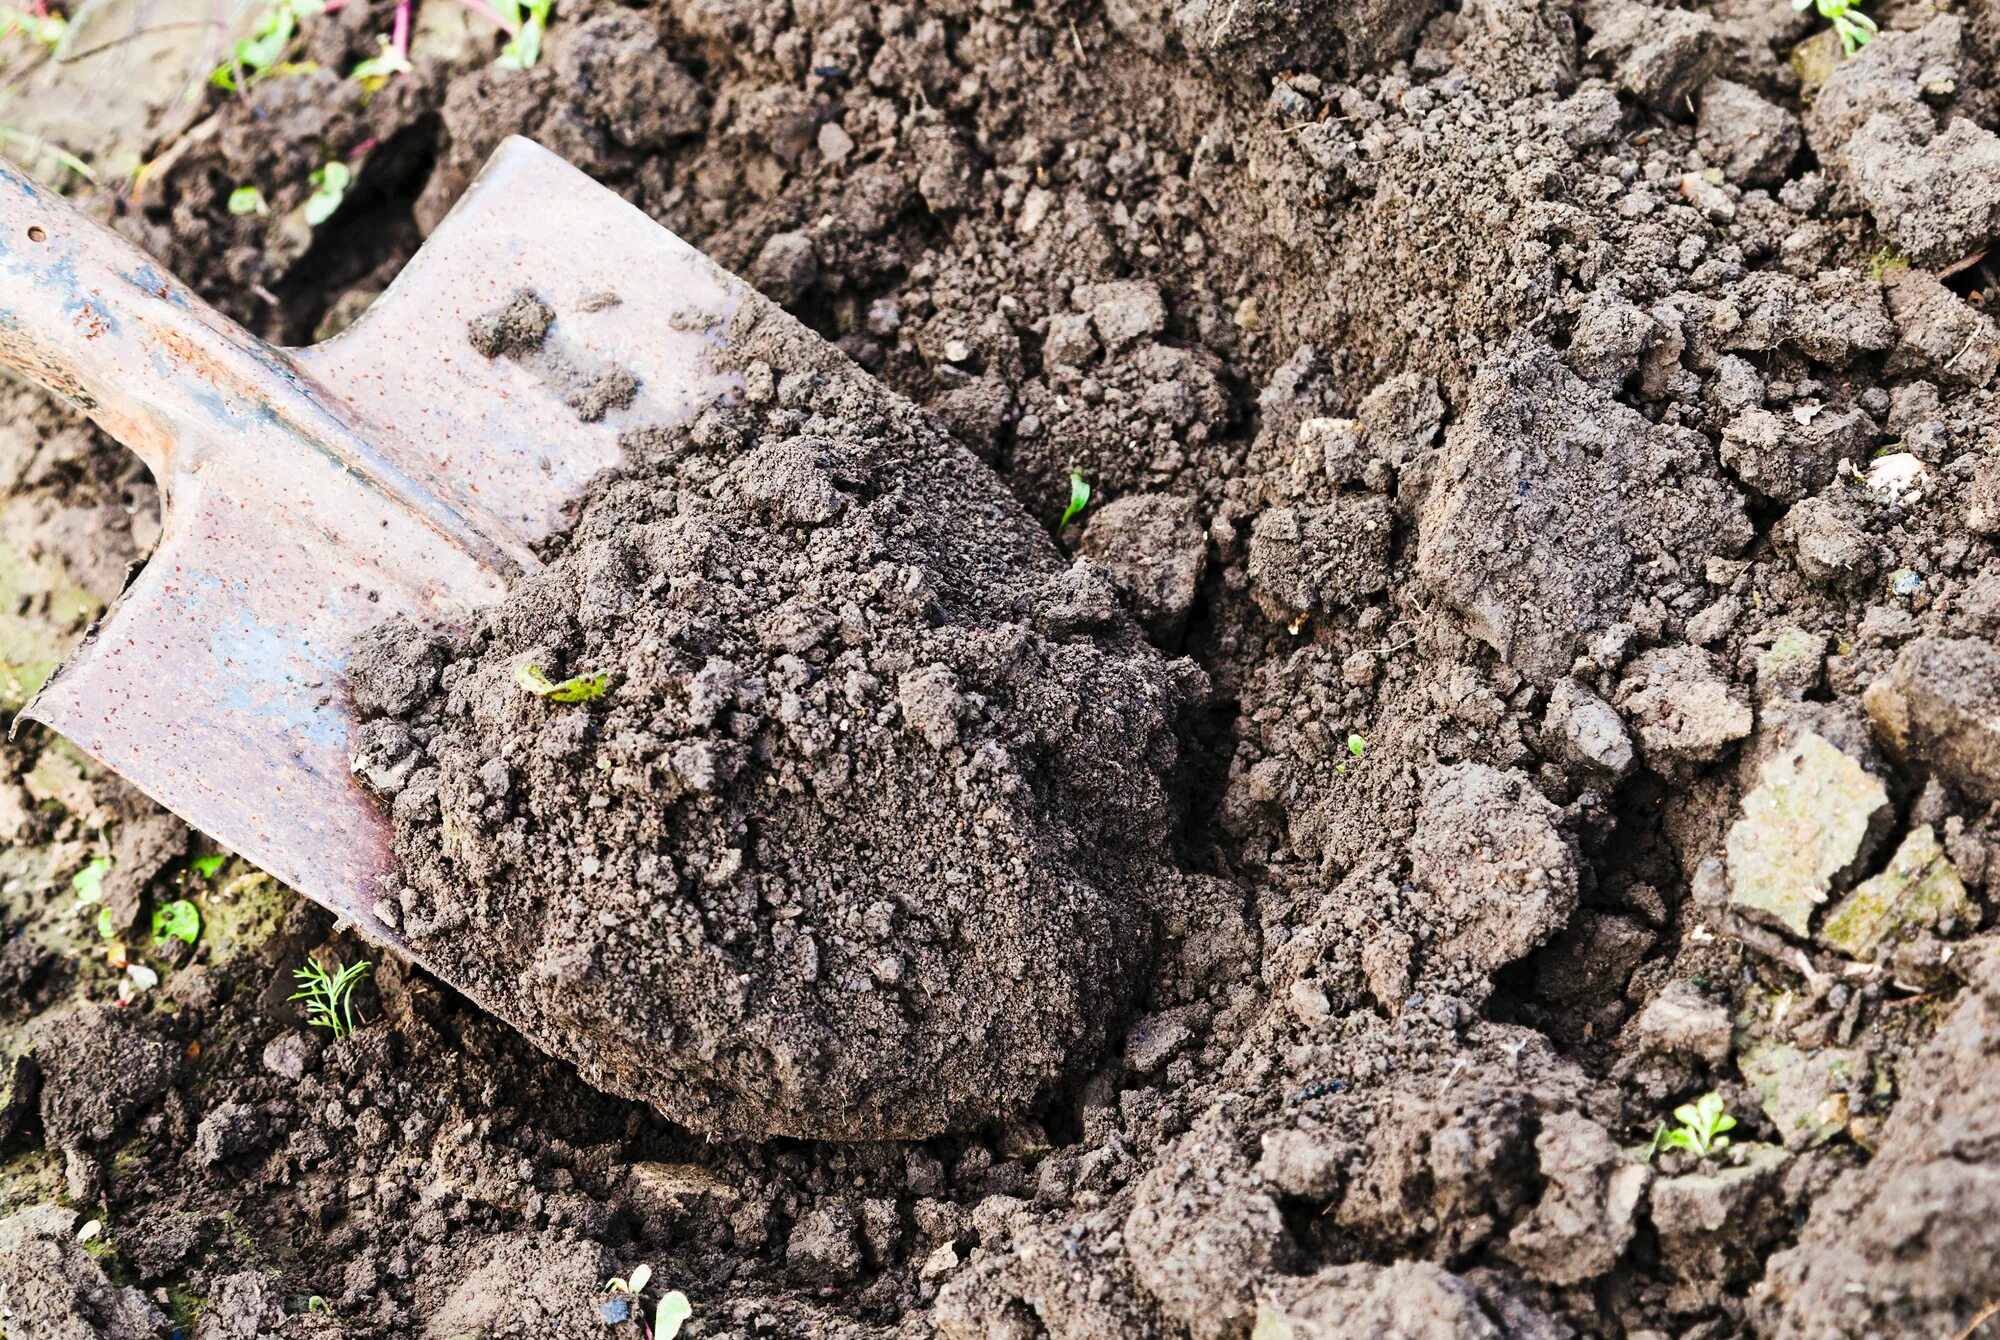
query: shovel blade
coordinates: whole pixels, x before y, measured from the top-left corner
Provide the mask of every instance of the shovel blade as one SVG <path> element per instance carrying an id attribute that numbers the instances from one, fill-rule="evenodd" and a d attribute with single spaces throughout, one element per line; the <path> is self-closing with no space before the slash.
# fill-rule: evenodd
<path id="1" fill-rule="evenodd" d="M 166 500 L 162 541 L 145 568 L 20 716 L 49 725 L 192 824 L 386 944 L 402 943 L 375 910 L 395 884 L 388 815 L 349 769 L 359 722 L 343 675 L 359 633 L 396 614 L 448 627 L 504 595 L 510 581 L 537 566 L 532 545 L 560 529 L 593 475 L 619 461 L 624 434 L 671 427 L 737 387 L 717 357 L 734 327 L 775 311 L 768 302 L 620 198 L 529 141 L 510 139 L 401 275 L 354 327 L 323 345 L 296 351 L 273 350 L 233 326 L 121 240 L 0 168 L 0 359 L 74 401 L 151 463 Z M 545 321 L 541 342 L 498 349 L 471 330 L 528 294 Z"/>

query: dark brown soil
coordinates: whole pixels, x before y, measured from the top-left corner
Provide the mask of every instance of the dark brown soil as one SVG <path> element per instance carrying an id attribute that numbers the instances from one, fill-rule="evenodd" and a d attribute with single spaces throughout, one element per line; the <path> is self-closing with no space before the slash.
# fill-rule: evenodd
<path id="1" fill-rule="evenodd" d="M 835 363 L 635 450 L 537 580 L 458 644 L 392 634 L 367 758 L 401 813 L 405 929 L 574 1068 L 411 968 L 378 962 L 361 1030 L 328 1043 L 284 1000 L 304 959 L 365 953 L 317 911 L 226 872 L 192 873 L 202 842 L 44 739 L 15 741 L 0 798 L 0 1031 L 10 1063 L 0 1118 L 0 1324 L 33 1335 L 578 1335 L 605 1332 L 599 1287 L 639 1265 L 692 1298 L 701 1336 L 1194 1337 L 1943 1337 L 1994 1324 L 1998 986 L 1990 936 L 2000 775 L 2000 416 L 1989 244 L 2000 206 L 1990 11 L 1881 0 L 1882 37 L 1846 61 L 1782 0 L 1156 3 L 882 6 L 706 0 L 560 10 L 537 70 L 494 68 L 495 41 L 430 0 L 415 72 L 369 97 L 340 77 L 390 23 L 385 2 L 306 21 L 302 69 L 210 101 L 134 188 L 89 193 L 98 209 L 260 333 L 295 342 L 334 328 L 383 287 L 505 134 L 532 134 L 752 281 L 922 415 Z M 150 484 L 115 448 L 27 393 L 8 394 L 0 540 L 100 601 L 158 535 Z M 102 850 L 115 931 L 162 974 L 128 1005 L 69 877 Z M 1675 1108 L 1713 1091 L 1736 1121 L 1727 1150 L 1650 1149 Z M 348 202 L 316 232 L 289 219 L 327 153 L 359 161 Z M 16 621 L 74 634 L 89 604 L 8 572 Z M 194 949 L 146 947 L 146 908 L 187 894 L 209 920 Z M 603 700 L 552 705 L 512 683 L 529 657 L 553 676 L 611 671 Z M 1073 466 L 1096 496 L 1059 536 Z M 261 186 L 270 216 L 227 212 L 241 183 Z M 564 983 L 610 979 L 619 1017 Z"/>

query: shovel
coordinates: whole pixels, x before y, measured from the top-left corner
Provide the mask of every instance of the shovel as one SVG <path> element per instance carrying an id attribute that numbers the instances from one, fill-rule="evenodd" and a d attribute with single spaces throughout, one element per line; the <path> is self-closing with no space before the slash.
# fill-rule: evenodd
<path id="1" fill-rule="evenodd" d="M 675 425 L 736 390 L 738 379 L 718 361 L 731 326 L 776 311 L 767 300 L 626 202 L 538 145 L 509 138 L 399 277 L 348 331 L 308 349 L 278 349 L 251 336 L 152 264 L 141 251 L 14 170 L 0 164 L 0 361 L 68 400 L 144 459 L 163 494 L 163 535 L 149 563 L 19 715 L 54 729 L 187 822 L 331 910 L 381 945 L 410 952 L 374 908 L 397 887 L 388 814 L 350 770 L 357 716 L 342 673 L 357 635 L 394 615 L 452 627 L 539 567 L 533 546 L 558 530 L 594 475 L 619 461 L 624 431 Z M 470 332 L 476 320 L 501 313 L 526 290 L 555 315 L 533 354 L 482 353 Z"/>

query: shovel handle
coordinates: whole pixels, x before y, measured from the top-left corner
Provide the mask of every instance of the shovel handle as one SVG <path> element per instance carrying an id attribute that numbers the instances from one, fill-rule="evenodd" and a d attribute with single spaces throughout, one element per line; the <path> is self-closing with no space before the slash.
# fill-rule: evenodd
<path id="1" fill-rule="evenodd" d="M 212 399 L 218 382 L 240 381 L 249 367 L 261 362 L 272 373 L 272 351 L 159 269 L 143 251 L 16 168 L 0 161 L 0 361 L 79 408 L 142 457 L 164 489 L 174 472 L 176 448 L 202 413 L 198 401 Z"/>
<path id="2" fill-rule="evenodd" d="M 75 405 L 144 460 L 170 506 L 179 482 L 215 453 L 287 451 L 335 459 L 500 573 L 539 567 L 528 546 L 510 538 L 497 522 L 417 481 L 378 449 L 372 433 L 358 423 L 286 353 L 253 336 L 160 269 L 142 250 L 4 162 L 0 162 L 0 361 Z"/>

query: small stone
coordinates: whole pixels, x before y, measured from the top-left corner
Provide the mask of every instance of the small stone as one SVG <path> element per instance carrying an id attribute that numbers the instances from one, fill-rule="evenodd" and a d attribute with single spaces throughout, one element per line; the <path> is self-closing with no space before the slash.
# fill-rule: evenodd
<path id="1" fill-rule="evenodd" d="M 1906 645 L 1888 673 L 1871 684 L 1862 697 L 1876 736 L 1895 758 L 1914 769 L 1928 771 L 1965 794 L 1989 805 L 2000 800 L 2000 652 L 1981 640 L 1923 637 Z"/>
<path id="2" fill-rule="evenodd" d="M 1868 1058 L 1862 1051 L 1838 1048 L 1822 1048 L 1808 1052 L 1785 1042 L 1764 1042 L 1739 1054 L 1738 1065 L 1743 1077 L 1759 1091 L 1761 1108 L 1777 1129 L 1786 1149 L 1795 1150 L 1817 1147 L 1845 1131 L 1848 1113 L 1845 1103 L 1829 1103 L 1831 1096 L 1844 1095 L 1868 1074 Z"/>
<path id="3" fill-rule="evenodd" d="M 1707 998 L 1689 982 L 1677 981 L 1668 984 L 1639 1014 L 1627 1031 L 1627 1038 L 1648 1053 L 1688 1056 L 1718 1067 L 1728 1062 L 1732 1041 L 1732 1023 L 1725 1003 Z"/>
<path id="4" fill-rule="evenodd" d="M 1976 912 L 1956 869 L 1927 823 L 1909 832 L 1884 871 L 1859 885 L 1829 915 L 1819 935 L 1831 948 L 1856 960 L 1872 960 L 1886 940 L 1899 939 L 1910 928 L 1936 930 L 1948 924 L 1968 925 L 1976 920 Z"/>
<path id="5" fill-rule="evenodd" d="M 1171 1010 L 1158 1014 L 1145 1016 L 1135 1021 L 1128 1032 L 1126 1044 L 1126 1060 L 1128 1068 L 1135 1074 L 1149 1074 L 1159 1069 L 1177 1052 L 1194 1039 L 1193 1020 L 1182 1010 Z"/>
<path id="6" fill-rule="evenodd" d="M 818 132 L 817 142 L 820 153 L 829 163 L 837 165 L 843 162 L 855 148 L 855 142 L 838 122 L 829 121 L 822 124 Z"/>
<path id="7" fill-rule="evenodd" d="M 1763 702 L 1785 699 L 1798 700 L 1819 686 L 1822 678 L 1827 642 L 1826 636 L 1795 628 L 1786 628 L 1755 660 L 1757 698 Z"/>
<path id="8" fill-rule="evenodd" d="M 1557 742 L 1564 760 L 1614 780 L 1629 774 L 1635 762 L 1634 748 L 1623 721 L 1614 709 L 1572 677 L 1558 681 L 1551 692 L 1543 727 Z"/>
<path id="9" fill-rule="evenodd" d="M 1077 550 L 1102 562 L 1137 619 L 1159 646 L 1170 648 L 1177 646 L 1194 603 L 1207 562 L 1208 536 L 1193 499 L 1165 494 L 1138 494 L 1117 498 L 1090 513 Z"/>
<path id="10" fill-rule="evenodd" d="M 1967 529 L 1984 536 L 2000 535 L 2000 453 L 1986 453 L 1979 457 L 1965 493 L 1965 524 Z"/>
<path id="11" fill-rule="evenodd" d="M 855 1217 L 845 1205 L 833 1203 L 822 1205 L 804 1215 L 794 1226 L 786 1247 L 786 1262 L 793 1270 L 811 1280 L 828 1284 L 842 1284 L 857 1278 L 864 1263 Z"/>
<path id="12" fill-rule="evenodd" d="M 1158 284 L 1136 280 L 1122 280 L 1093 284 L 1078 285 L 1073 291 L 1072 298 L 1078 309 L 1088 314 L 1099 338 L 1110 348 L 1117 349 L 1165 329 L 1167 314 L 1165 302 Z"/>
<path id="13" fill-rule="evenodd" d="M 1774 186 L 1783 181 L 1789 166 L 1802 144 L 1802 131 L 1797 117 L 1742 85 L 1720 78 L 1710 80 L 1700 92 L 1697 125 L 1698 142 L 1708 159 L 1717 163 L 1726 179 L 1742 186 Z"/>
<path id="14" fill-rule="evenodd" d="M 1754 721 L 1746 693 L 1726 676 L 1713 656 L 1698 648 L 1681 646 L 1653 649 L 1634 659 L 1620 683 L 1616 702 L 1637 734 L 1640 751 L 1650 765 L 1663 770 L 1715 760 L 1730 743 L 1748 737 Z"/>
<path id="15" fill-rule="evenodd" d="M 300 1031 L 292 1031 L 280 1035 L 265 1046 L 261 1059 L 265 1069 L 289 1081 L 296 1082 L 317 1065 L 324 1043 L 315 1035 Z"/>
<path id="16" fill-rule="evenodd" d="M 1805 732 L 1794 746 L 1772 755 L 1764 764 L 1758 785 L 1744 798 L 1742 815 L 1728 832 L 1725 847 L 1731 905 L 1805 939 L 1814 910 L 1827 900 L 1832 882 L 1863 857 L 1870 838 L 1889 813 L 1888 795 L 1880 780 L 1817 733 Z"/>

